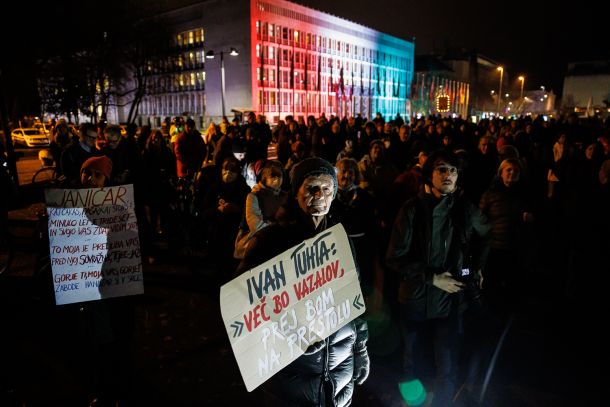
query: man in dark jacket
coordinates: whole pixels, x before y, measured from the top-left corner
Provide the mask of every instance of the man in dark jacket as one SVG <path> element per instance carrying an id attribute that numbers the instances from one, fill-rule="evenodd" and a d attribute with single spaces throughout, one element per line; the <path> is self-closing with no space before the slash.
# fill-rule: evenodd
<path id="1" fill-rule="evenodd" d="M 487 250 L 486 239 L 479 239 L 477 251 L 471 237 L 474 231 L 481 237 L 488 236 L 490 228 L 481 212 L 460 194 L 457 188 L 458 169 L 459 161 L 456 155 L 446 150 L 440 150 L 430 155 L 424 164 L 423 173 L 425 190 L 418 196 L 406 202 L 399 212 L 395 221 L 387 254 L 387 263 L 400 277 L 399 298 L 404 337 L 404 371 L 407 381 L 416 380 L 417 376 L 413 350 L 418 334 L 430 329 L 434 337 L 434 350 L 436 365 L 436 373 L 432 406 L 444 407 L 451 406 L 455 388 L 454 380 L 461 315 L 466 308 L 466 298 L 476 300 L 479 295 L 478 286 L 481 266 Z"/>
<path id="2" fill-rule="evenodd" d="M 80 172 L 82 164 L 89 158 L 101 155 L 101 152 L 96 147 L 97 129 L 93 123 L 82 123 L 79 128 L 79 136 L 78 141 L 74 141 L 65 149 L 61 155 L 61 166 L 63 175 L 66 177 L 66 187 L 77 187 L 80 180 Z"/>
<path id="3" fill-rule="evenodd" d="M 366 344 L 368 333 L 366 322 L 358 318 L 344 326 L 324 340 L 311 345 L 304 354 L 276 374 L 263 385 L 266 396 L 271 405 L 286 406 L 348 406 L 351 402 L 355 383 L 362 384 L 367 378 L 370 366 Z M 252 237 L 248 252 L 239 267 L 238 272 L 244 272 L 270 259 L 288 249 L 332 226 L 332 220 L 327 217 L 332 202 L 336 195 L 338 184 L 335 169 L 329 162 L 319 158 L 309 158 L 296 165 L 291 172 L 292 198 L 277 223 L 261 230 Z"/>
<path id="4" fill-rule="evenodd" d="M 187 119 L 184 132 L 178 134 L 174 147 L 174 152 L 176 157 L 177 169 L 177 173 L 178 177 L 192 178 L 200 169 L 206 155 L 206 147 L 200 133 L 196 129 L 194 119 Z"/>

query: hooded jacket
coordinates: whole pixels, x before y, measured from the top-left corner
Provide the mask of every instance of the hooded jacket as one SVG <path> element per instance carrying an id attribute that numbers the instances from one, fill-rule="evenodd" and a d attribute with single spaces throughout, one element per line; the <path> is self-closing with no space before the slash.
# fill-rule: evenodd
<path id="1" fill-rule="evenodd" d="M 394 224 L 386 257 L 387 265 L 396 272 L 409 286 L 409 297 L 406 302 L 408 319 L 423 320 L 448 317 L 451 313 L 465 310 L 464 292 L 450 294 L 433 285 L 433 275 L 450 271 L 455 277 L 465 266 L 473 270 L 480 270 L 487 254 L 490 228 L 480 210 L 466 200 L 460 191 L 438 198 L 427 190 L 406 202 L 400 210 Z M 475 242 L 471 239 L 474 232 L 482 238 Z"/>

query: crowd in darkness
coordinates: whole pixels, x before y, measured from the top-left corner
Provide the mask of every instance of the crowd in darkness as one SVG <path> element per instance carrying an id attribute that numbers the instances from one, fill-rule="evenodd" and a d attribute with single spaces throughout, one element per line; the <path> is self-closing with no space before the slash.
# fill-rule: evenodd
<path id="1" fill-rule="evenodd" d="M 553 118 L 533 117 L 483 119 L 476 124 L 462 119 L 437 116 L 404 119 L 398 115 L 388 122 L 379 114 L 371 120 L 360 117 L 287 117 L 271 127 L 264 116 L 248 115 L 246 123 L 224 119 L 198 131 L 193 120 L 175 117 L 160 129 L 137 125 L 99 127 L 87 122 L 74 131 L 62 120 L 55 125 L 50 151 L 57 165 L 60 187 L 81 188 L 81 167 L 90 157 L 106 156 L 112 161 L 105 185 L 133 184 L 143 257 L 148 264 L 157 261 L 154 242 L 167 241 L 173 256 L 196 255 L 217 267 L 219 284 L 232 280 L 253 236 L 270 225 L 287 221 L 283 209 L 293 198 L 290 171 L 308 157 L 322 158 L 335 167 L 339 187 L 327 217 L 342 223 L 352 241 L 360 269 L 362 290 L 368 300 L 381 298 L 393 311 L 399 309 L 401 283 L 386 260 L 395 221 L 404 204 L 421 194 L 426 185 L 425 163 L 428 157 L 441 151 L 457 157 L 459 194 L 480 210 L 491 227 L 488 258 L 482 271 L 483 297 L 498 318 L 507 318 L 520 304 L 520 298 L 528 294 L 527 275 L 540 261 L 541 253 L 555 257 L 554 264 L 560 265 L 548 287 L 572 298 L 591 290 L 580 276 L 581 270 L 608 263 L 610 219 L 610 120 L 570 116 Z"/>
<path id="2" fill-rule="evenodd" d="M 462 119 L 437 116 L 405 120 L 399 115 L 387 122 L 379 113 L 372 121 L 359 117 L 287 117 L 274 126 L 267 124 L 265 116 L 250 113 L 245 123 L 223 120 L 198 131 L 193 120 L 176 117 L 159 128 L 109 125 L 101 128 L 90 123 L 81 124 L 77 130 L 61 120 L 55 124 L 50 149 L 60 176 L 60 187 L 79 187 L 81 165 L 90 157 L 104 155 L 112 160 L 112 173 L 107 185 L 134 184 L 144 254 L 149 262 L 155 261 L 151 246 L 155 239 L 168 239 L 178 252 L 208 252 L 210 261 L 222 267 L 225 278 L 229 278 L 243 254 L 249 237 L 263 227 L 276 221 L 276 213 L 287 198 L 290 182 L 288 174 L 293 166 L 307 157 L 320 157 L 337 167 L 340 190 L 330 213 L 343 223 L 359 250 L 365 292 L 372 292 L 379 273 L 391 281 L 384 269 L 384 255 L 394 219 L 403 203 L 418 194 L 423 184 L 421 169 L 428 155 L 441 148 L 456 153 L 461 160 L 458 184 L 471 202 L 480 207 L 494 225 L 490 266 L 532 261 L 535 242 L 526 242 L 527 231 L 545 230 L 566 258 L 564 264 L 572 265 L 592 259 L 606 239 L 602 229 L 608 225 L 607 211 L 610 165 L 610 121 L 597 118 L 579 118 L 574 114 L 548 120 L 542 116 L 484 120 L 475 124 Z M 568 290 L 572 290 L 573 267 L 568 267 L 561 276 Z M 515 181 L 502 182 L 507 165 Z"/>

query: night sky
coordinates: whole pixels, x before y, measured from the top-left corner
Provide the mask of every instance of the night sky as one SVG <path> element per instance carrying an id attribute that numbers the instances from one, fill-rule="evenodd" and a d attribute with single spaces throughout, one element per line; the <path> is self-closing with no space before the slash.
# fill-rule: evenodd
<path id="1" fill-rule="evenodd" d="M 473 0 L 463 2 L 446 0 L 439 1 L 387 0 L 297 0 L 298 3 L 327 12 L 408 40 L 416 38 L 415 54 L 440 53 L 447 48 L 474 50 L 503 65 L 509 81 L 521 75 L 526 75 L 525 89 L 537 89 L 542 85 L 560 95 L 568 62 L 602 59 L 610 59 L 610 52 L 607 15 L 603 10 L 601 1 L 582 1 L 566 7 L 565 3 L 537 0 L 516 0 L 509 2 Z M 0 27 L 3 40 L 0 64 L 6 95 L 35 92 L 35 84 L 32 79 L 33 63 L 37 58 L 64 48 L 75 48 L 110 21 L 116 21 L 124 12 L 124 7 L 138 9 L 142 2 L 153 8 L 183 5 L 194 0 L 109 0 L 105 2 L 74 0 L 60 0 L 38 4 L 22 1 L 9 5 L 5 2 L 0 6 L 4 20 Z"/>
<path id="2" fill-rule="evenodd" d="M 526 75 L 525 89 L 535 89 L 543 86 L 560 94 L 563 86 L 563 78 L 569 62 L 610 59 L 608 14 L 604 10 L 602 1 L 581 1 L 572 3 L 536 0 L 490 1 L 476 0 L 444 0 L 440 1 L 386 0 L 363 1 L 343 0 L 297 0 L 298 3 L 349 19 L 377 30 L 406 39 L 416 38 L 415 54 L 424 54 L 434 52 L 441 53 L 448 46 L 452 48 L 474 50 L 503 65 L 509 78 L 516 78 L 520 75 Z"/>

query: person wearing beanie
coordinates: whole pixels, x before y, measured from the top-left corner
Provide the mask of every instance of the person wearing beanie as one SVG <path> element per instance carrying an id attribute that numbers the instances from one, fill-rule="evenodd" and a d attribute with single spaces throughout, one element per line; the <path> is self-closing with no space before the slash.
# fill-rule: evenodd
<path id="1" fill-rule="evenodd" d="M 332 198 L 335 198 L 338 188 L 338 184 L 336 170 L 328 161 L 318 157 L 310 157 L 300 162 L 295 166 L 293 168 L 290 173 L 290 178 L 292 193 L 295 197 L 296 196 L 300 188 L 307 177 L 314 176 L 328 175 L 333 188 L 333 193 Z"/>
<path id="2" fill-rule="evenodd" d="M 111 178 L 112 170 L 112 162 L 107 156 L 100 156 L 98 157 L 90 157 L 82 164 L 80 172 L 81 176 L 81 183 L 83 187 L 92 188 L 105 186 Z"/>
<path id="3" fill-rule="evenodd" d="M 359 317 L 325 339 L 311 344 L 302 355 L 277 373 L 262 385 L 266 405 L 316 406 L 321 405 L 348 406 L 352 400 L 355 384 L 362 384 L 367 378 L 370 367 L 366 343 L 368 338 L 368 330 L 366 322 Z M 248 244 L 248 249 L 238 268 L 238 273 L 246 272 L 279 254 L 299 244 L 332 226 L 333 220 L 327 215 L 338 188 L 337 176 L 334 167 L 328 162 L 320 158 L 308 158 L 295 165 L 290 174 L 292 193 L 285 206 L 285 210 L 281 216 L 278 211 L 278 221 L 256 232 Z"/>

